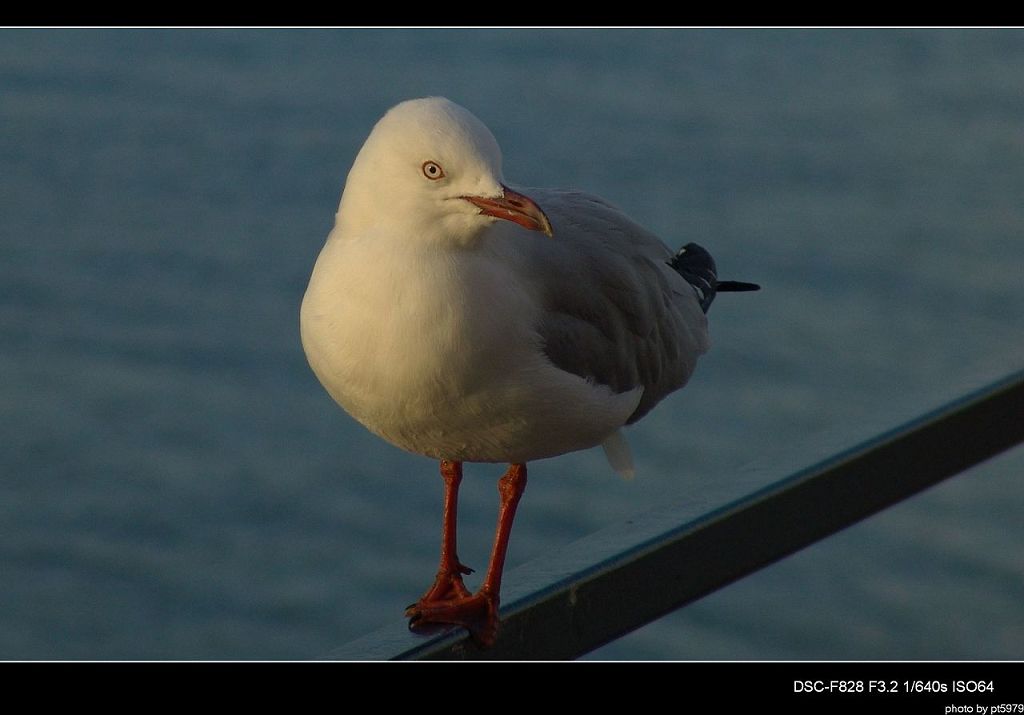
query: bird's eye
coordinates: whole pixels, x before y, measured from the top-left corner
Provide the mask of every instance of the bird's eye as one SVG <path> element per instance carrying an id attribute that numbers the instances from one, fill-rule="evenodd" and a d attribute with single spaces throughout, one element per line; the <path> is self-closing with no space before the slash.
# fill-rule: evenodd
<path id="1" fill-rule="evenodd" d="M 437 180 L 445 176 L 445 174 L 441 166 L 435 162 L 431 161 L 426 161 L 422 166 L 422 171 L 425 177 L 432 180 Z"/>

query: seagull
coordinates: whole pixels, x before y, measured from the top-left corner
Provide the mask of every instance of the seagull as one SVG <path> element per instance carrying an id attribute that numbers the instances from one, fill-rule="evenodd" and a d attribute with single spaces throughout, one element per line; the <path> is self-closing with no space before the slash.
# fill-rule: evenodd
<path id="1" fill-rule="evenodd" d="M 333 228 L 315 263 L 300 311 L 301 341 L 310 366 L 330 396 L 368 430 L 401 449 L 438 460 L 445 489 L 440 562 L 434 584 L 405 613 L 414 632 L 439 624 L 465 626 L 480 646 L 492 646 L 498 633 L 501 578 L 513 520 L 527 481 L 527 462 L 602 445 L 613 469 L 631 478 L 634 462 L 620 428 L 635 422 L 688 380 L 709 343 L 706 313 L 718 291 L 758 290 L 755 284 L 719 281 L 709 252 L 691 242 L 676 252 L 602 198 L 574 190 L 512 187 L 503 180 L 501 150 L 491 131 L 468 110 L 442 96 L 407 100 L 391 108 L 375 125 L 350 168 Z M 464 462 L 508 463 L 499 483 L 499 516 L 489 565 L 480 588 L 471 594 L 462 577 L 472 572 L 457 556 L 457 503 Z"/>

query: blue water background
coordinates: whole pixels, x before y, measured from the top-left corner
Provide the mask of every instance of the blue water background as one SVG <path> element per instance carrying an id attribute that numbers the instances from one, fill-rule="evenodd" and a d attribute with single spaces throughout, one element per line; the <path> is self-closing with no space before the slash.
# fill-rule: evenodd
<path id="1" fill-rule="evenodd" d="M 438 547 L 441 484 L 432 461 L 402 453 L 364 431 L 331 402 L 308 369 L 298 339 L 298 308 L 312 264 L 329 229 L 348 167 L 371 126 L 388 107 L 405 98 L 441 93 L 465 105 L 490 126 L 504 149 L 506 178 L 522 185 L 576 186 L 603 195 L 676 246 L 695 240 L 715 253 L 723 277 L 761 282 L 761 294 L 721 295 L 710 313 L 714 345 L 689 385 L 628 431 L 640 474 L 632 483 L 615 478 L 598 449 L 535 463 L 512 540 L 510 568 L 667 502 L 715 503 L 708 494 L 743 494 L 1024 366 L 1024 32 L 994 30 L 4 30 L 0 32 L 0 658 L 312 659 L 394 620 L 431 581 Z M 702 600 L 589 656 L 615 659 L 1024 658 L 1024 451 L 1017 449 Z M 492 534 L 499 467 L 473 465 L 464 484 L 460 551 L 464 562 L 483 568 Z"/>

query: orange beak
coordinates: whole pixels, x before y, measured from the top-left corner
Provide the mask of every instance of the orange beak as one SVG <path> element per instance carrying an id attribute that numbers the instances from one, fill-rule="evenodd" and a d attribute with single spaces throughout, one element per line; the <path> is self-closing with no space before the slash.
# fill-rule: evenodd
<path id="1" fill-rule="evenodd" d="M 531 199 L 502 185 L 502 195 L 496 198 L 473 196 L 466 196 L 460 197 L 479 207 L 481 215 L 487 215 L 510 221 L 530 230 L 541 231 L 549 237 L 553 236 L 552 228 L 549 220 L 541 208 Z"/>

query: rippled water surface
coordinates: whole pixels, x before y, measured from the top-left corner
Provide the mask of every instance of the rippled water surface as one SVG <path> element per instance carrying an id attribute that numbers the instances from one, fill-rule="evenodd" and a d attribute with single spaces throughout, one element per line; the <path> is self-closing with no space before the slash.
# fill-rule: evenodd
<path id="1" fill-rule="evenodd" d="M 512 567 L 664 503 L 749 491 L 1022 367 L 1024 348 L 1024 34 L 1016 31 L 189 31 L 2 30 L 0 42 L 0 658 L 316 658 L 395 619 L 431 580 L 436 561 L 441 489 L 434 463 L 398 451 L 367 433 L 331 402 L 308 369 L 298 339 L 297 312 L 308 274 L 330 226 L 348 167 L 377 116 L 403 98 L 443 93 L 485 120 L 503 146 L 507 179 L 525 185 L 573 185 L 604 195 L 675 245 L 694 240 L 712 249 L 724 277 L 759 281 L 762 293 L 720 296 L 711 313 L 714 347 L 689 385 L 629 431 L 640 476 L 628 484 L 613 476 L 598 449 L 533 464 L 508 559 Z M 712 659 L 1018 659 L 1024 657 L 1024 453 L 1017 449 L 595 652 L 591 658 Z M 483 567 L 493 527 L 498 466 L 472 465 L 464 486 L 460 556 Z"/>

